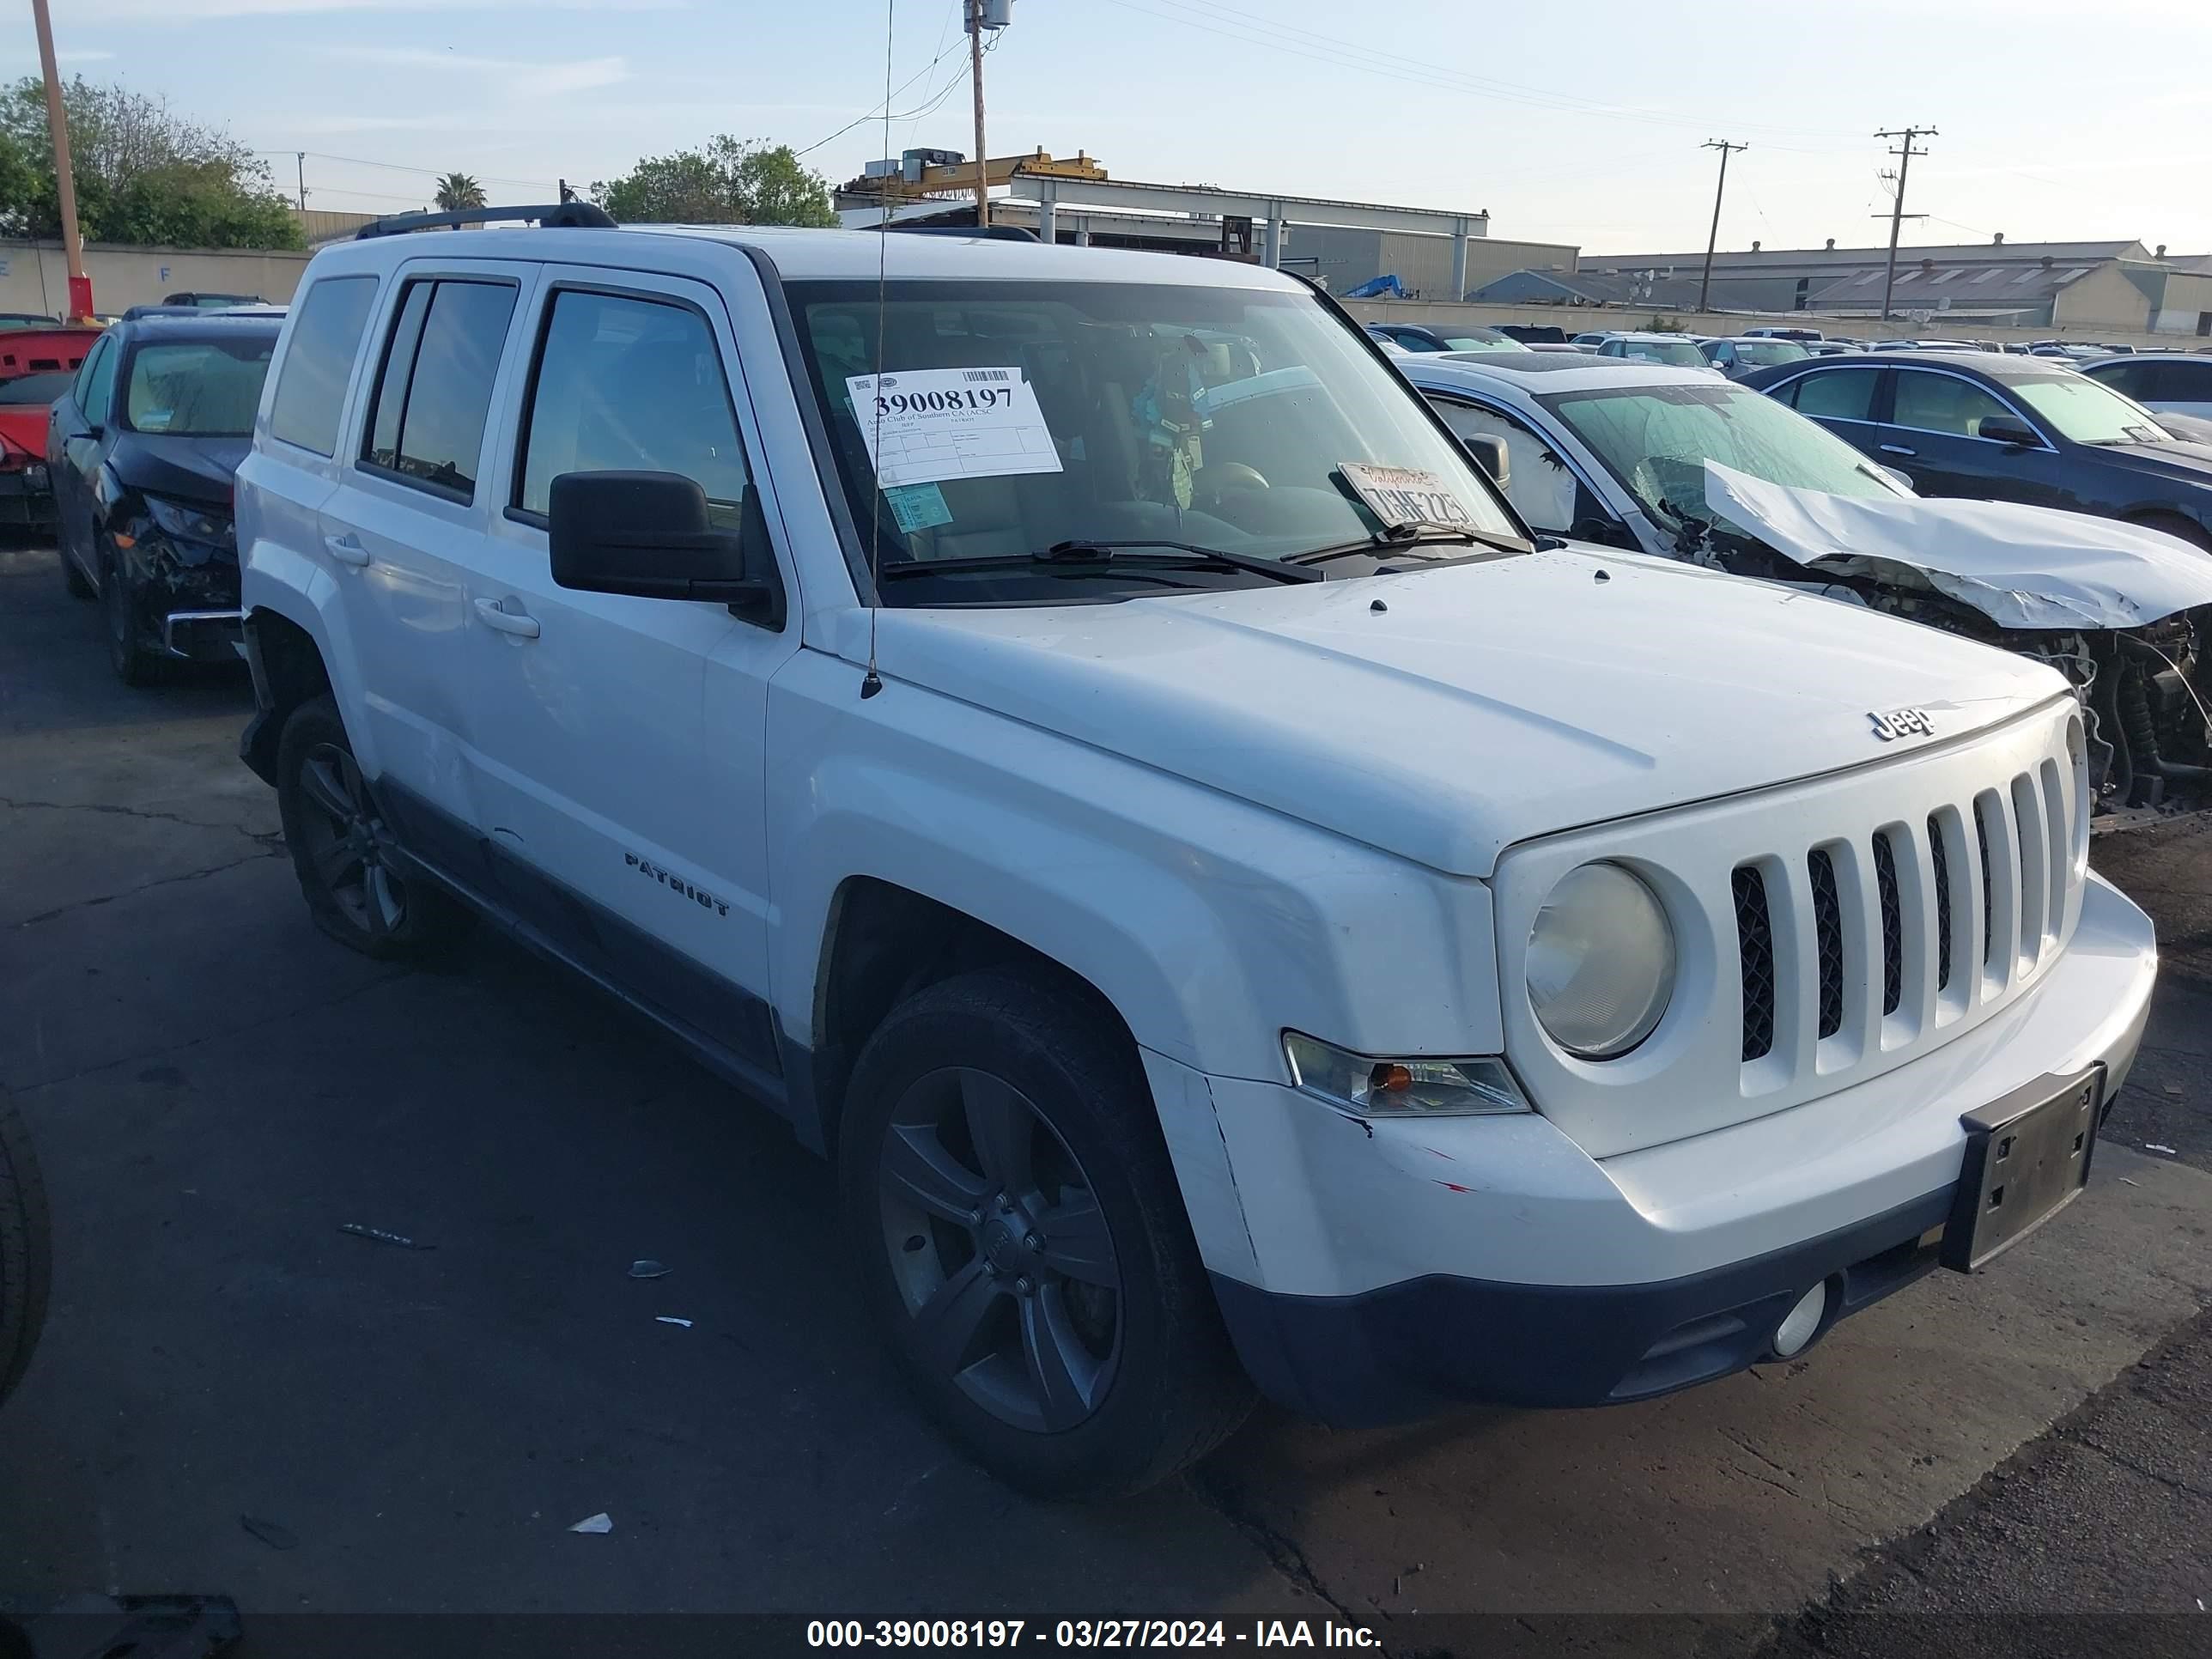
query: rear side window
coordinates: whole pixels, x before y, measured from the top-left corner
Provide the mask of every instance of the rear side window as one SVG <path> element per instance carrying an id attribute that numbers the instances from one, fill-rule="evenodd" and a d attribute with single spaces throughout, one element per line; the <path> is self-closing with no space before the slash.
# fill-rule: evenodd
<path id="1" fill-rule="evenodd" d="M 376 278 L 368 276 L 325 278 L 313 284 L 301 303 L 279 374 L 269 427 L 273 437 L 328 457 L 336 453 L 343 396 L 376 291 Z"/>
<path id="2" fill-rule="evenodd" d="M 2160 401 L 2196 403 L 2212 402 L 2212 361 L 2201 363 L 2167 362 L 2158 365 L 2148 395 Z M 2132 393 L 2140 399 L 2143 393 Z"/>
<path id="3" fill-rule="evenodd" d="M 464 279 L 422 279 L 408 284 L 379 374 L 362 462 L 463 503 L 473 499 L 488 410 L 517 292 L 513 284 Z"/>
<path id="4" fill-rule="evenodd" d="M 1880 371 L 1851 369 L 1809 375 L 1795 383 L 1795 407 L 1802 414 L 1811 417 L 1857 421 L 1870 421 L 1872 404 Z"/>
<path id="5" fill-rule="evenodd" d="M 553 295 L 526 416 L 527 426 L 515 507 L 535 515 L 547 512 L 552 477 L 573 471 L 641 470 L 679 473 L 701 483 L 714 520 L 734 526 L 749 477 L 716 340 L 705 319 L 688 306 L 634 296 L 565 289 Z"/>

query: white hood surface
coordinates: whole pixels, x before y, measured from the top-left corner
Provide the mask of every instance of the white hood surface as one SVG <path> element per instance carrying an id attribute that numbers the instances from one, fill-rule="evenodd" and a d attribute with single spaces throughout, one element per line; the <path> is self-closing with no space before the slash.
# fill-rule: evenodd
<path id="1" fill-rule="evenodd" d="M 1064 606 L 879 611 L 878 660 L 884 677 L 962 699 L 1449 873 L 1486 878 L 1504 848 L 1536 836 L 1877 762 L 1929 741 L 1880 742 L 1869 715 L 1908 706 L 1925 709 L 1945 742 L 2066 693 L 2060 676 L 2021 657 L 1805 593 L 1639 556 L 1580 547 L 1396 575 Z"/>
<path id="2" fill-rule="evenodd" d="M 2134 629 L 2212 601 L 2212 556 L 2167 533 L 2094 515 L 2023 504 L 1942 498 L 1861 498 L 1769 483 L 1708 459 L 1706 499 L 1710 508 L 1807 568 L 1894 580 L 1899 568 L 2005 629 L 2035 631 Z"/>

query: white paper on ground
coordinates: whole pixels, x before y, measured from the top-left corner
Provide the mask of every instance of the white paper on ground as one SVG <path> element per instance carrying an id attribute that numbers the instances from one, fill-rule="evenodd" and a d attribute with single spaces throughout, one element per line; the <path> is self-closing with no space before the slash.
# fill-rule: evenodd
<path id="1" fill-rule="evenodd" d="M 1773 484 L 1707 460 L 1708 508 L 1808 568 L 1882 577 L 1884 564 L 1916 571 L 1929 586 L 2008 628 L 2029 630 L 2132 629 L 2212 601 L 2212 556 L 2164 532 L 2100 517 L 2025 504 L 1943 498 L 1845 496 Z"/>
<path id="2" fill-rule="evenodd" d="M 611 1534 L 614 1525 L 609 1514 L 601 1512 L 576 1523 L 568 1529 L 573 1533 L 598 1534 Z"/>
<path id="3" fill-rule="evenodd" d="M 876 470 L 879 487 L 889 489 L 951 479 L 1060 471 L 1062 464 L 1035 394 L 1018 367 L 925 369 L 847 378 L 853 412 Z"/>

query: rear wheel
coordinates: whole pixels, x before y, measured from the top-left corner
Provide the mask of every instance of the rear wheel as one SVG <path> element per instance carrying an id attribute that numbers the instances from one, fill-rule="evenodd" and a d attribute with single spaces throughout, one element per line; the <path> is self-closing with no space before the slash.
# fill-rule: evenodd
<path id="1" fill-rule="evenodd" d="M 356 759 L 333 699 L 326 694 L 301 705 L 287 719 L 279 740 L 277 786 L 282 824 L 308 908 L 323 930 L 349 947 L 380 959 L 416 957 L 445 944 L 465 925 L 467 913 L 449 894 L 399 872 L 396 843 Z"/>
<path id="2" fill-rule="evenodd" d="M 4 1096 L 0 1096 L 0 1401 L 4 1401 L 24 1375 L 42 1328 L 48 1298 L 51 1259 L 50 1223 L 45 1189 L 21 1116 Z"/>
<path id="3" fill-rule="evenodd" d="M 1011 1485 L 1037 1493 L 1100 1495 L 1146 1487 L 1205 1454 L 1243 1419 L 1253 1394 L 1233 1356 L 1183 1211 L 1147 1086 L 1126 1036 L 1078 992 L 1003 972 L 969 975 L 923 989 L 895 1009 L 867 1043 L 854 1070 L 840 1150 L 845 1222 L 869 1297 L 908 1378 L 943 1425 L 973 1457 Z"/>

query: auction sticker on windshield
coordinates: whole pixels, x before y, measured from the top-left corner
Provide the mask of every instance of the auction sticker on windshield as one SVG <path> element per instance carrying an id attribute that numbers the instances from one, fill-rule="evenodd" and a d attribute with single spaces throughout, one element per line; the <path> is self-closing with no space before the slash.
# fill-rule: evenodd
<path id="1" fill-rule="evenodd" d="M 953 479 L 1060 471 L 1060 457 L 1035 395 L 1018 368 L 967 368 L 847 377 L 854 416 L 869 450 L 880 487 L 887 489 Z"/>
<path id="2" fill-rule="evenodd" d="M 1348 462 L 1340 464 L 1338 469 L 1362 501 L 1387 526 L 1409 523 L 1474 526 L 1478 520 L 1438 473 L 1431 471 Z"/>

